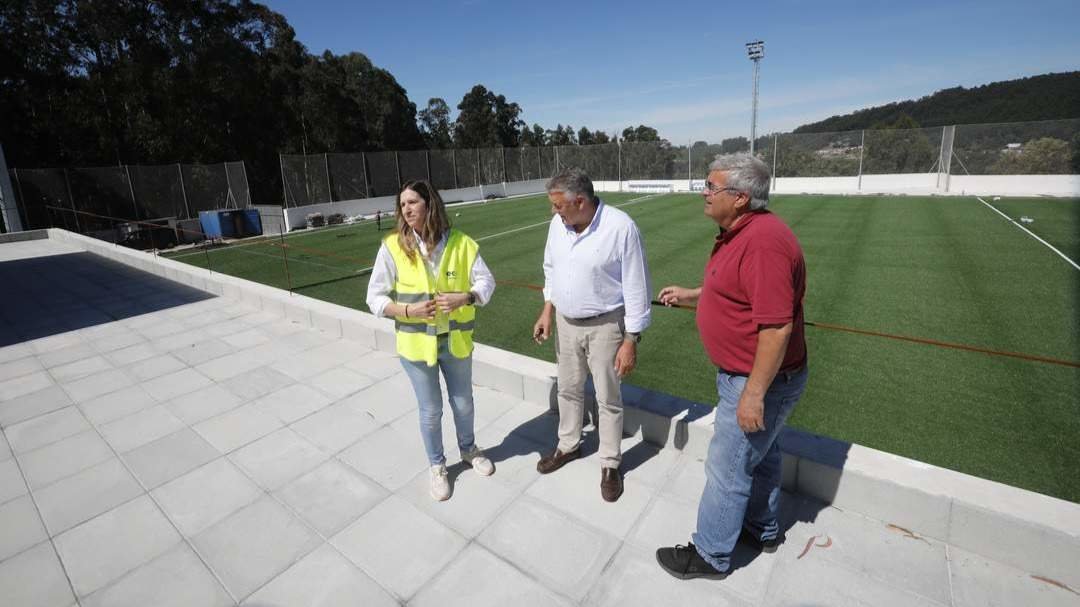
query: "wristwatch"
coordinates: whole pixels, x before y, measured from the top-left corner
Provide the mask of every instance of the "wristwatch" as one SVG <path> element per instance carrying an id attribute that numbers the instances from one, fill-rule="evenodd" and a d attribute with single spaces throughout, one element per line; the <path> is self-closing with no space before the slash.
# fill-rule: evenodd
<path id="1" fill-rule="evenodd" d="M 631 341 L 636 344 L 641 342 L 642 338 L 642 334 L 639 332 L 626 332 L 623 337 L 624 341 Z"/>
<path id="2" fill-rule="evenodd" d="M 475 293 L 470 291 L 467 295 L 467 304 L 470 305 L 475 305 L 476 301 L 476 297 Z"/>

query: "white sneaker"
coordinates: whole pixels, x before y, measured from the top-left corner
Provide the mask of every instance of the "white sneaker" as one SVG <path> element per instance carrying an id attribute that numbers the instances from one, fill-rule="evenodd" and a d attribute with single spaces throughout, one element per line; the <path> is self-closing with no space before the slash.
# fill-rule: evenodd
<path id="1" fill-rule="evenodd" d="M 446 468 L 444 464 L 430 466 L 430 493 L 433 498 L 438 501 L 446 501 L 450 496 L 451 491 Z"/>
<path id="2" fill-rule="evenodd" d="M 493 474 L 495 470 L 494 464 L 485 456 L 482 450 L 475 446 L 470 452 L 462 454 L 462 458 L 465 462 L 469 463 L 476 472 L 483 476 L 489 476 Z"/>

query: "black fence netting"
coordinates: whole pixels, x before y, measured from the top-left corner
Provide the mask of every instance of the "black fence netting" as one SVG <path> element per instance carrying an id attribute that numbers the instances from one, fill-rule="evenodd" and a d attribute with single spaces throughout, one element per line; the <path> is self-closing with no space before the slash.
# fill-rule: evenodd
<path id="1" fill-rule="evenodd" d="M 430 150 L 429 155 L 431 181 L 435 187 L 441 190 L 452 189 L 458 187 L 456 182 L 454 162 L 454 150 Z"/>
<path id="2" fill-rule="evenodd" d="M 398 193 L 400 186 L 396 153 L 391 151 L 385 152 L 372 152 L 366 154 L 369 173 L 370 195 L 374 197 L 383 196 L 393 196 Z"/>
<path id="3" fill-rule="evenodd" d="M 483 148 L 479 150 L 480 166 L 480 176 L 482 184 L 493 184 L 506 181 L 504 172 L 502 148 Z"/>
<path id="4" fill-rule="evenodd" d="M 366 178 L 366 172 L 364 154 L 350 153 L 336 153 L 327 155 L 327 161 L 329 169 L 331 189 L 334 201 L 359 199 L 368 198 L 368 186 Z"/>
<path id="5" fill-rule="evenodd" d="M 458 149 L 454 151 L 456 171 L 459 187 L 473 187 L 479 184 L 479 165 L 477 151 L 476 149 Z"/>
<path id="6" fill-rule="evenodd" d="M 401 173 L 401 179 L 402 183 L 415 180 L 429 180 L 428 161 L 428 152 L 425 150 L 415 150 L 398 152 L 398 161 Z"/>

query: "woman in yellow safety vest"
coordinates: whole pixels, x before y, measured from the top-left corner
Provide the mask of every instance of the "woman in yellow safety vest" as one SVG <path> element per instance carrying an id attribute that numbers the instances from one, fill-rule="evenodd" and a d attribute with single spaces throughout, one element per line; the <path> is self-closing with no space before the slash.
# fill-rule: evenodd
<path id="1" fill-rule="evenodd" d="M 395 206 L 396 230 L 383 240 L 374 263 L 367 293 L 367 304 L 374 315 L 394 318 L 395 322 L 397 352 L 414 389 L 418 402 L 420 429 L 430 466 L 430 491 L 433 498 L 441 502 L 450 496 L 442 437 L 441 419 L 443 406 L 439 378 L 440 368 L 445 380 L 461 455 L 479 475 L 489 476 L 494 472 L 494 465 L 475 444 L 472 380 L 472 338 L 476 306 L 485 305 L 490 299 L 495 286 L 494 278 L 479 254 L 477 242 L 461 232 L 451 228 L 444 204 L 435 188 L 426 180 L 406 182 L 397 196 Z"/>

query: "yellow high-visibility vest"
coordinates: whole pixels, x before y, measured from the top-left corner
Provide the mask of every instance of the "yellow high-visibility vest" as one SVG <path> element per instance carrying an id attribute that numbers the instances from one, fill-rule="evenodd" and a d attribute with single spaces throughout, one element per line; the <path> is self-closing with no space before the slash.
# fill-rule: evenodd
<path id="1" fill-rule="evenodd" d="M 400 245 L 398 233 L 388 236 L 384 241 L 395 263 L 397 276 L 391 299 L 400 304 L 410 304 L 433 300 L 436 293 L 469 292 L 471 270 L 478 254 L 478 244 L 460 231 L 451 228 L 436 276 L 432 277 L 420 253 L 416 251 L 414 259 L 410 260 Z M 424 361 L 429 367 L 436 364 L 437 352 L 438 318 L 432 319 L 396 316 L 395 321 L 397 353 L 401 356 L 413 362 Z M 472 335 L 475 323 L 475 306 L 465 305 L 449 313 L 449 351 L 454 357 L 463 358 L 470 356 L 473 350 Z"/>

